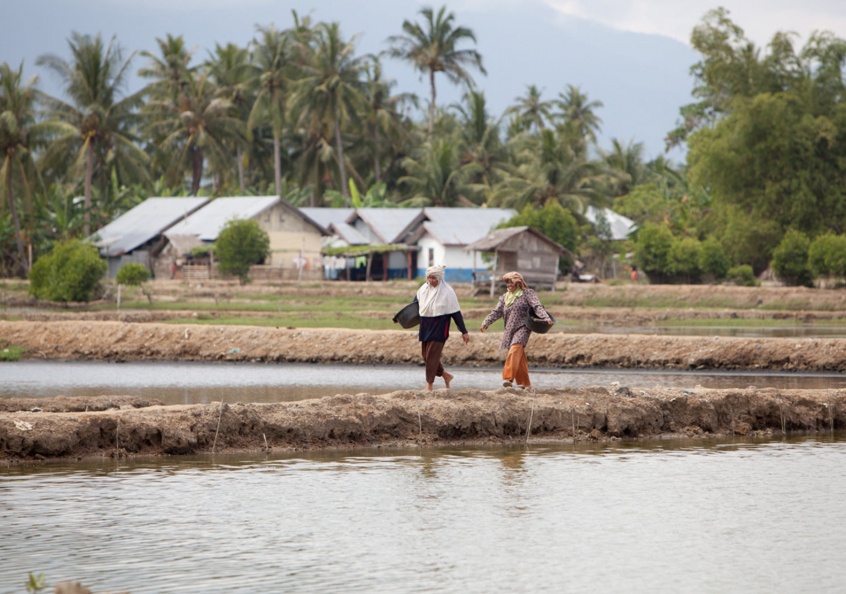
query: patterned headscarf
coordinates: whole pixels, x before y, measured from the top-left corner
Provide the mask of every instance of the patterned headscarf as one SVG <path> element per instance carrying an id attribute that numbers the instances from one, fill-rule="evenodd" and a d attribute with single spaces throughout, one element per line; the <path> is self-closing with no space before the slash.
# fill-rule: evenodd
<path id="1" fill-rule="evenodd" d="M 514 281 L 517 285 L 519 289 L 527 289 L 528 287 L 522 275 L 519 272 L 514 271 L 504 274 L 500 279 L 504 282 L 510 280 Z"/>

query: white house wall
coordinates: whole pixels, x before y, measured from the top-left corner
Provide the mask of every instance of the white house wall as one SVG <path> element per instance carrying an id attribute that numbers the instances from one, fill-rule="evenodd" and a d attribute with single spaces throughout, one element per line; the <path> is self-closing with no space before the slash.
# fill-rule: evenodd
<path id="1" fill-rule="evenodd" d="M 437 241 L 430 237 L 423 237 L 418 242 L 420 249 L 418 253 L 418 265 L 417 276 L 423 279 L 427 267 L 432 264 L 442 264 L 446 266 L 445 273 L 445 279 L 449 282 L 471 282 L 473 273 L 473 256 L 472 251 L 465 250 L 465 246 L 443 246 Z M 484 266 L 480 261 L 476 263 L 481 270 Z M 431 263 L 429 255 L 431 249 L 433 256 Z"/>

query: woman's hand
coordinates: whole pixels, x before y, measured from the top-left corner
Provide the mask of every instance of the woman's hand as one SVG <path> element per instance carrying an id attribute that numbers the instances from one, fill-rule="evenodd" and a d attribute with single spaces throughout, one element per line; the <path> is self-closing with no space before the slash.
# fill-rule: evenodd
<path id="1" fill-rule="evenodd" d="M 466 333 L 462 335 L 462 338 L 465 345 L 469 343 L 470 339 L 469 333 Z"/>
<path id="2" fill-rule="evenodd" d="M 484 333 L 487 328 L 487 326 L 483 324 L 483 325 L 480 326 L 480 332 Z"/>
<path id="3" fill-rule="evenodd" d="M 547 324 L 550 325 L 554 324 L 554 320 L 552 318 L 548 318 L 550 319 L 547 319 Z"/>

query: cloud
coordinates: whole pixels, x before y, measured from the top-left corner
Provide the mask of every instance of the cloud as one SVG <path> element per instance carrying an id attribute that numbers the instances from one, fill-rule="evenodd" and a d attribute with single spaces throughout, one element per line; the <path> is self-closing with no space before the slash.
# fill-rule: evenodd
<path id="1" fill-rule="evenodd" d="M 676 0 L 541 0 L 547 5 L 564 15 L 594 20 L 617 29 L 635 32 L 663 35 L 689 44 L 691 30 L 699 24 L 706 13 L 720 6 L 726 8 L 732 21 L 743 29 L 747 37 L 760 46 L 765 46 L 777 32 L 797 32 L 802 45 L 815 30 L 830 31 L 840 38 L 846 38 L 846 13 L 843 9 L 842 0 L 805 0 L 800 4 L 793 0 L 687 0 L 680 2 Z"/>

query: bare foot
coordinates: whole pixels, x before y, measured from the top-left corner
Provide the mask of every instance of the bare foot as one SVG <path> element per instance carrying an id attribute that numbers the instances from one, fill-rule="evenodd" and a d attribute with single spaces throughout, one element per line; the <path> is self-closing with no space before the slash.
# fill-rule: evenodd
<path id="1" fill-rule="evenodd" d="M 447 373 L 449 372 L 444 372 L 443 374 L 443 378 L 445 382 L 446 388 L 449 389 L 450 387 L 450 382 L 454 379 L 454 375 Z"/>
<path id="2" fill-rule="evenodd" d="M 433 384 L 427 382 L 426 391 L 432 391 L 433 389 Z"/>

